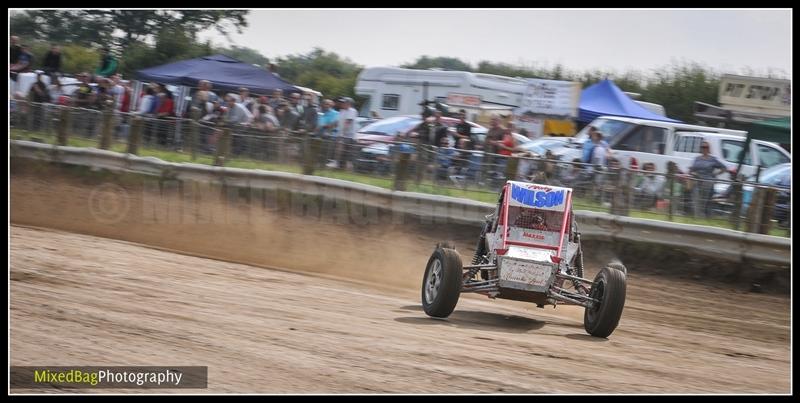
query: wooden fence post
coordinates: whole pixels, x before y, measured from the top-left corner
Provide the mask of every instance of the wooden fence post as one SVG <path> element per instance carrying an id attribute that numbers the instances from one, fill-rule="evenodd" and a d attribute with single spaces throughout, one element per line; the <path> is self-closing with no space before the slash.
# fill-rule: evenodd
<path id="1" fill-rule="evenodd" d="M 128 142 L 127 153 L 131 154 L 138 155 L 138 151 L 141 143 L 142 129 L 142 119 L 138 116 L 133 116 L 131 122 L 130 134 L 128 138 Z"/>
<path id="2" fill-rule="evenodd" d="M 58 122 L 57 137 L 57 144 L 60 146 L 64 146 L 68 145 L 68 137 L 71 113 L 69 108 L 61 106 L 60 109 L 60 117 Z"/>
<path id="3" fill-rule="evenodd" d="M 409 164 L 411 154 L 406 152 L 401 152 L 398 156 L 397 164 L 395 168 L 395 178 L 393 186 L 393 190 L 404 191 L 407 189 L 407 184 Z"/>
<path id="4" fill-rule="evenodd" d="M 216 166 L 224 166 L 227 158 L 229 154 L 230 145 L 231 129 L 226 123 L 222 123 L 222 137 L 218 140 L 216 154 L 214 164 Z"/>
<path id="5" fill-rule="evenodd" d="M 102 131 L 99 144 L 99 148 L 106 150 L 110 148 L 112 141 L 112 125 L 113 111 L 111 107 L 106 106 L 103 111 L 103 122 Z"/>

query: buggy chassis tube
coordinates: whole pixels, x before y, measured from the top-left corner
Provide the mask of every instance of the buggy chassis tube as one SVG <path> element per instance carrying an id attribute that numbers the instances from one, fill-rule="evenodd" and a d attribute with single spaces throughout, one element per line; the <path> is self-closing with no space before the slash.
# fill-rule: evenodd
<path id="1" fill-rule="evenodd" d="M 481 265 L 473 265 L 463 266 L 462 269 L 465 270 L 469 270 L 477 268 L 493 268 L 497 266 L 493 264 L 483 264 Z"/>
<path id="2" fill-rule="evenodd" d="M 577 293 L 572 292 L 568 290 L 558 287 L 554 287 L 551 288 L 561 293 L 557 295 L 565 296 L 569 298 L 577 298 L 582 300 L 586 300 L 592 302 L 598 302 L 598 300 L 594 298 L 589 297 L 588 295 L 584 295 Z"/>
<path id="3" fill-rule="evenodd" d="M 573 299 L 556 293 L 548 293 L 548 297 L 552 299 L 564 302 L 567 302 L 586 307 L 587 305 L 592 303 L 593 301 L 584 302 Z"/>
<path id="4" fill-rule="evenodd" d="M 556 277 L 562 278 L 579 281 L 591 284 L 593 283 L 593 281 L 579 277 L 566 274 L 562 273 L 558 273 L 557 272 Z"/>

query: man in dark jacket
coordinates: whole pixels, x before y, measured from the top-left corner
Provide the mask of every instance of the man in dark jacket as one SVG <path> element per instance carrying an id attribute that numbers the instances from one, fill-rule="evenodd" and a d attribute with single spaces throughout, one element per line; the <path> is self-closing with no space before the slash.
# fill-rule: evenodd
<path id="1" fill-rule="evenodd" d="M 303 116 L 302 114 L 304 128 L 306 132 L 311 133 L 315 133 L 317 128 L 319 117 L 318 109 L 314 102 L 313 95 L 309 93 L 305 95 L 305 105 L 303 109 Z"/>
<path id="2" fill-rule="evenodd" d="M 19 36 L 10 36 L 10 64 L 15 64 L 18 62 L 21 51 L 21 47 L 19 44 Z"/>
<path id="3" fill-rule="evenodd" d="M 51 76 L 52 76 L 56 73 L 60 73 L 61 69 L 61 55 L 60 48 L 57 44 L 52 44 L 51 48 L 45 56 L 44 61 L 43 68 L 44 72 Z"/>

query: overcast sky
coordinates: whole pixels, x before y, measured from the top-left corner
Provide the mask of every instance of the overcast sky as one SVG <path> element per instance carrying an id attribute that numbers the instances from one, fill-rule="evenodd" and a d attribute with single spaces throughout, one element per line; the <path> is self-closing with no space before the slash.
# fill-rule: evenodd
<path id="1" fill-rule="evenodd" d="M 268 57 L 305 53 L 316 47 L 335 52 L 365 66 L 398 65 L 413 61 L 421 55 L 457 57 L 474 64 L 480 60 L 544 66 L 560 63 L 567 69 L 579 71 L 596 68 L 619 71 L 634 69 L 647 72 L 675 61 L 694 61 L 723 72 L 742 73 L 745 67 L 761 74 L 771 71 L 791 78 L 791 10 L 427 10 L 252 10 L 248 18 L 249 25 L 242 34 L 231 34 L 234 44 L 256 49 Z M 202 36 L 220 44 L 228 44 L 220 34 L 207 33 Z"/>

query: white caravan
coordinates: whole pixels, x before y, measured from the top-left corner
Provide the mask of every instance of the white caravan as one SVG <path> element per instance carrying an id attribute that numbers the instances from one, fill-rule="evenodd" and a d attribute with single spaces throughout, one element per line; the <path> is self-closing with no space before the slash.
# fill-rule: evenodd
<path id="1" fill-rule="evenodd" d="M 375 111 L 382 117 L 388 117 L 419 114 L 423 108 L 419 104 L 425 100 L 447 102 L 451 107 L 467 109 L 468 113 L 477 114 L 482 107 L 495 106 L 510 110 L 518 106 L 527 84 L 525 80 L 494 75 L 459 71 L 427 70 L 420 70 L 389 67 L 372 67 L 365 69 L 359 74 L 355 89 L 357 95 L 367 98 L 360 111 L 360 116 L 368 116 L 371 111 Z M 453 100 L 461 101 L 448 103 L 448 97 Z M 473 121 L 476 116 L 468 116 Z"/>

